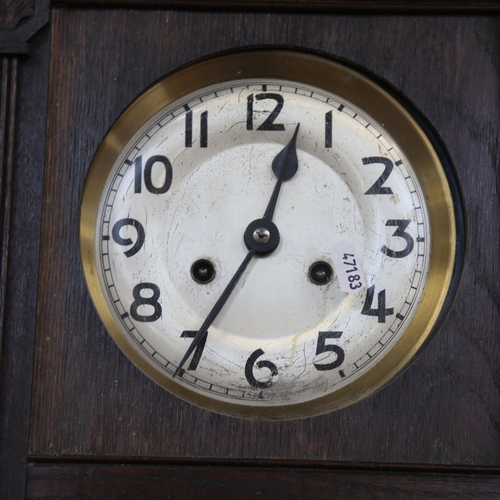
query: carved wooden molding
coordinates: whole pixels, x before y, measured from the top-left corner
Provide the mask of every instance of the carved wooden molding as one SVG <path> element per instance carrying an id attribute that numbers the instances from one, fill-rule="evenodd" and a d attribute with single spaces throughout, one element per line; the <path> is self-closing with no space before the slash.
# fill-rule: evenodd
<path id="1" fill-rule="evenodd" d="M 34 16 L 35 8 L 35 0 L 4 0 L 3 4 L 0 7 L 0 30 L 15 30 L 22 26 L 25 22 Z"/>
<path id="2" fill-rule="evenodd" d="M 50 14 L 50 0 L 7 0 L 0 8 L 0 54 L 13 54 L 20 55 L 29 53 L 29 40 L 48 22 Z"/>

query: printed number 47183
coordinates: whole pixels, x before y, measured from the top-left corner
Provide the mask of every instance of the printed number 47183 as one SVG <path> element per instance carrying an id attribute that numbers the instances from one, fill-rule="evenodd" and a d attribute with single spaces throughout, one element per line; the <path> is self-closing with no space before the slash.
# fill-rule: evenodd
<path id="1" fill-rule="evenodd" d="M 356 249 L 353 243 L 348 241 L 343 241 L 336 243 L 332 250 L 332 254 L 335 271 L 336 272 L 341 290 L 346 293 L 356 293 L 361 289 L 365 287 L 366 283 L 361 265 L 361 260 L 357 254 Z"/>

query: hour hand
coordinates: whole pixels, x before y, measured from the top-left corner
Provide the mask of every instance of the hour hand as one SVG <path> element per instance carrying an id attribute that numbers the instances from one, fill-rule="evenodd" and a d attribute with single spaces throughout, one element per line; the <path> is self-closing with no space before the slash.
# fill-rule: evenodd
<path id="1" fill-rule="evenodd" d="M 286 180 L 294 176 L 298 169 L 298 161 L 296 149 L 296 140 L 300 124 L 298 123 L 291 139 L 287 145 L 282 149 L 274 159 L 272 163 L 272 169 L 277 177 L 277 181 L 270 200 L 263 217 L 272 220 L 283 180 Z"/>

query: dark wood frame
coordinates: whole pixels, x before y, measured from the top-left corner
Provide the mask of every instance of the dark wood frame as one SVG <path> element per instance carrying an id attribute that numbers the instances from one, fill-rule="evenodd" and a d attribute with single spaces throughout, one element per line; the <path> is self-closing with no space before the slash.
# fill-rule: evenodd
<path id="1" fill-rule="evenodd" d="M 314 1 L 207 1 L 69 0 L 56 2 L 20 0 L 16 6 L 25 5 L 29 14 L 28 22 L 5 25 L 0 33 L 1 77 L 0 135 L 1 171 L 0 185 L 2 253 L 1 269 L 0 380 L 0 484 L 4 498 L 119 498 L 122 490 L 127 489 L 137 497 L 162 498 L 165 491 L 178 498 L 192 498 L 202 487 L 206 498 L 236 495 L 240 498 L 253 498 L 258 490 L 270 497 L 287 490 L 286 498 L 329 497 L 334 483 L 339 498 L 363 498 L 370 493 L 376 498 L 396 498 L 403 494 L 408 498 L 454 498 L 460 493 L 473 499 L 500 495 L 500 464 L 496 456 L 485 456 L 481 463 L 463 456 L 450 463 L 349 462 L 330 460 L 274 460 L 255 457 L 242 459 L 234 455 L 226 459 L 203 456 L 198 457 L 86 454 L 68 452 L 62 455 L 39 452 L 28 439 L 40 428 L 33 411 L 33 397 L 38 397 L 33 383 L 42 368 L 33 362 L 42 346 L 39 313 L 43 298 L 38 296 L 39 283 L 50 270 L 39 260 L 49 249 L 41 239 L 49 212 L 42 208 L 50 179 L 45 178 L 52 152 L 46 150 L 47 117 L 55 96 L 49 85 L 52 25 L 48 22 L 52 8 L 60 13 L 76 9 L 103 9 L 107 11 L 120 8 L 159 9 L 179 9 L 183 11 L 299 13 L 421 15 L 426 16 L 468 14 L 496 16 L 500 11 L 500 2 L 445 1 L 420 3 L 394 1 L 378 2 Z M 481 258 L 490 260 L 491 280 L 481 276 L 485 269 L 478 270 L 473 276 L 483 279 L 482 285 L 466 282 L 463 286 L 476 286 L 471 293 L 478 302 L 481 288 L 487 289 L 490 302 L 483 312 L 491 321 L 487 347 L 499 347 L 492 337 L 498 330 L 498 260 L 498 240 L 490 239 Z M 474 207 L 485 209 L 483 214 L 472 214 L 466 199 L 470 223 L 484 224 L 486 220 L 493 237 L 499 225 L 498 209 L 484 201 Z M 222 424 L 218 416 L 202 419 L 196 411 L 181 403 L 176 409 L 193 422 Z M 490 134 L 490 157 L 494 159 L 499 121 L 477 133 Z M 484 46 L 497 62 L 500 43 L 498 38 L 495 46 Z M 257 424 L 250 427 L 251 431 L 286 431 Z M 456 311 L 447 326 L 459 324 L 460 314 Z M 316 423 L 303 421 L 298 428 L 305 430 Z M 344 419 L 356 418 L 355 412 L 346 412 Z M 490 91 L 493 106 L 498 89 Z M 486 407 L 496 408 L 493 400 L 484 402 Z M 450 385 L 461 387 L 451 374 Z M 474 412 L 465 405 L 464 410 L 474 419 Z M 470 198 L 479 199 L 482 193 L 478 190 Z M 148 494 L 144 485 L 156 485 Z M 472 77 L 471 86 L 481 81 Z M 473 259 L 469 258 L 465 266 L 471 266 Z M 499 357 L 491 354 L 491 363 Z M 131 97 L 141 89 L 130 91 Z M 498 439 L 499 432 L 490 438 Z"/>

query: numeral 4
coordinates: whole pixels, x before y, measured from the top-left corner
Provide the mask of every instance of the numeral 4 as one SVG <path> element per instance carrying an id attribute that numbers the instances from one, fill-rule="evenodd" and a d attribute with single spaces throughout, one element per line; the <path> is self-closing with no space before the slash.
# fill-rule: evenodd
<path id="1" fill-rule="evenodd" d="M 378 307 L 375 309 L 372 308 L 373 300 L 374 296 L 375 286 L 373 285 L 367 289 L 367 294 L 365 303 L 362 310 L 361 314 L 371 316 L 377 316 L 379 323 L 385 323 L 386 317 L 394 314 L 393 308 L 386 308 L 386 297 L 385 290 L 383 290 L 378 293 Z"/>

